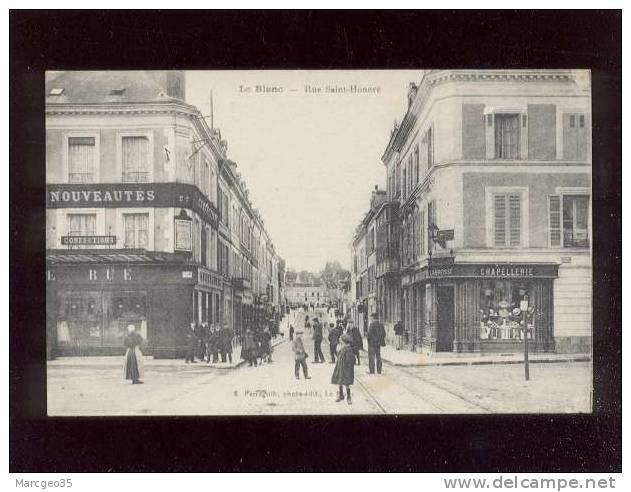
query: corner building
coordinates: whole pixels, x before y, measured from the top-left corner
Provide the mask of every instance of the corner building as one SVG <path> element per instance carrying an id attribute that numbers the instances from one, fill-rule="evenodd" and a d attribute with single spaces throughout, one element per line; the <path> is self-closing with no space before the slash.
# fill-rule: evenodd
<path id="1" fill-rule="evenodd" d="M 247 322 L 252 323 L 251 312 L 231 300 L 241 298 L 252 301 L 251 283 L 259 268 L 252 236 L 254 210 L 245 193 L 245 184 L 239 179 L 224 180 L 226 175 L 233 176 L 236 165 L 226 158 L 227 147 L 218 130 L 209 128 L 199 110 L 185 102 L 185 73 L 177 71 L 49 72 L 46 79 L 46 161 L 47 351 L 50 358 L 59 355 L 122 354 L 122 341 L 128 325 L 133 324 L 147 342 L 146 352 L 157 357 L 180 357 L 185 349 L 185 330 L 191 322 L 232 327 L 237 342 Z M 228 218 L 231 203 L 240 203 L 232 220 Z"/>
<path id="2" fill-rule="evenodd" d="M 588 71 L 432 70 L 425 72 L 419 85 L 409 84 L 408 109 L 400 125 L 395 125 L 382 158 L 387 174 L 387 199 L 377 213 L 377 264 L 378 302 L 390 335 L 397 318 L 403 322 L 409 348 L 429 352 L 508 352 L 521 350 L 523 341 L 521 301 L 528 301 L 526 316 L 534 351 L 583 352 L 591 351 L 592 317 L 591 206 L 591 103 Z"/>

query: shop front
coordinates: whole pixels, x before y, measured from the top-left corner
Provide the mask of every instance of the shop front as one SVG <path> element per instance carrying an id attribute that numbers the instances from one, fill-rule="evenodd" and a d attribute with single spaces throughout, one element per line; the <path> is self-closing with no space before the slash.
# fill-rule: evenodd
<path id="1" fill-rule="evenodd" d="M 553 322 L 553 279 L 558 276 L 558 265 L 551 263 L 544 264 L 484 263 L 454 263 L 452 259 L 436 262 L 402 279 L 402 289 L 408 294 L 403 298 L 406 327 L 412 335 L 411 348 L 419 346 L 426 352 L 455 352 L 512 353 L 523 350 L 524 336 L 528 335 L 533 351 L 554 351 Z M 521 310 L 523 300 L 528 303 L 525 312 Z"/>
<path id="2" fill-rule="evenodd" d="M 180 356 L 185 347 L 184 330 L 193 319 L 194 307 L 195 272 L 192 266 L 178 261 L 173 255 L 129 252 L 101 254 L 73 252 L 49 255 L 47 267 L 48 339 L 47 344 L 51 357 L 66 355 L 122 355 L 124 351 L 123 339 L 130 324 L 146 340 L 143 350 L 146 354 L 162 357 Z"/>

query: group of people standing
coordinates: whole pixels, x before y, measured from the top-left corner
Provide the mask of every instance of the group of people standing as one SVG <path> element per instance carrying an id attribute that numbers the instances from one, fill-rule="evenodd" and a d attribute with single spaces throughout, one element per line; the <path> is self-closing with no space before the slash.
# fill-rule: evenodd
<path id="1" fill-rule="evenodd" d="M 338 387 L 337 403 L 345 399 L 345 388 L 347 404 L 352 404 L 351 391 L 350 387 L 354 382 L 354 365 L 360 365 L 360 351 L 364 350 L 363 340 L 360 330 L 350 319 L 344 320 L 339 319 L 336 323 L 329 323 L 328 337 L 331 362 L 336 364 L 330 381 Z M 378 375 L 382 373 L 381 347 L 385 345 L 385 330 L 383 324 L 379 322 L 378 316 L 375 312 L 367 334 L 369 369 L 368 374 L 375 374 L 375 364 Z M 305 349 L 302 337 L 303 331 L 290 326 L 289 332 L 295 359 L 294 371 L 296 379 L 300 379 L 300 371 L 301 367 L 305 379 L 309 379 L 307 362 L 308 354 Z M 321 346 L 323 338 L 323 327 L 318 318 L 314 318 L 312 323 L 306 318 L 305 329 L 312 329 L 312 337 L 314 344 L 314 363 L 324 363 L 325 361 Z"/>
<path id="2" fill-rule="evenodd" d="M 247 329 L 242 346 L 241 355 L 241 359 L 246 360 L 250 367 L 261 365 L 265 362 L 270 363 L 272 362 L 272 354 L 273 350 L 272 345 L 272 336 L 269 328 L 266 328 L 262 331 L 254 331 L 250 329 Z"/>
<path id="3" fill-rule="evenodd" d="M 199 324 L 191 322 L 189 328 L 186 333 L 187 349 L 185 360 L 186 363 L 196 363 L 195 357 L 198 357 L 200 361 L 204 361 L 216 363 L 220 361 L 232 363 L 232 354 L 233 348 L 232 344 L 233 336 L 233 331 L 227 327 L 211 326 L 206 322 Z"/>

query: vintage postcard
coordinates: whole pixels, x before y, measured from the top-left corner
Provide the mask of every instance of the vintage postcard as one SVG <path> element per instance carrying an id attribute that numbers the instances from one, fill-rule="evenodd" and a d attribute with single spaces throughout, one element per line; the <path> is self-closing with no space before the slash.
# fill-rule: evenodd
<path id="1" fill-rule="evenodd" d="M 47 71 L 45 87 L 46 195 L 47 409 L 49 416 L 471 414 L 592 412 L 592 133 L 590 72 L 585 70 L 543 70 L 421 69 L 417 70 L 243 71 Z"/>

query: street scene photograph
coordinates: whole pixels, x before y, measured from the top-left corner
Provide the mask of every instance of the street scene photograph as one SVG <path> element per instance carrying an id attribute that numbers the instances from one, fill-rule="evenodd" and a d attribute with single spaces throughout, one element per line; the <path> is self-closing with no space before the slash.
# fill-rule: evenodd
<path id="1" fill-rule="evenodd" d="M 45 73 L 46 243 L 46 394 L 47 416 L 197 416 L 467 414 L 589 414 L 593 411 L 592 124 L 591 74 L 589 70 L 458 69 L 410 70 L 145 70 L 49 71 Z"/>

